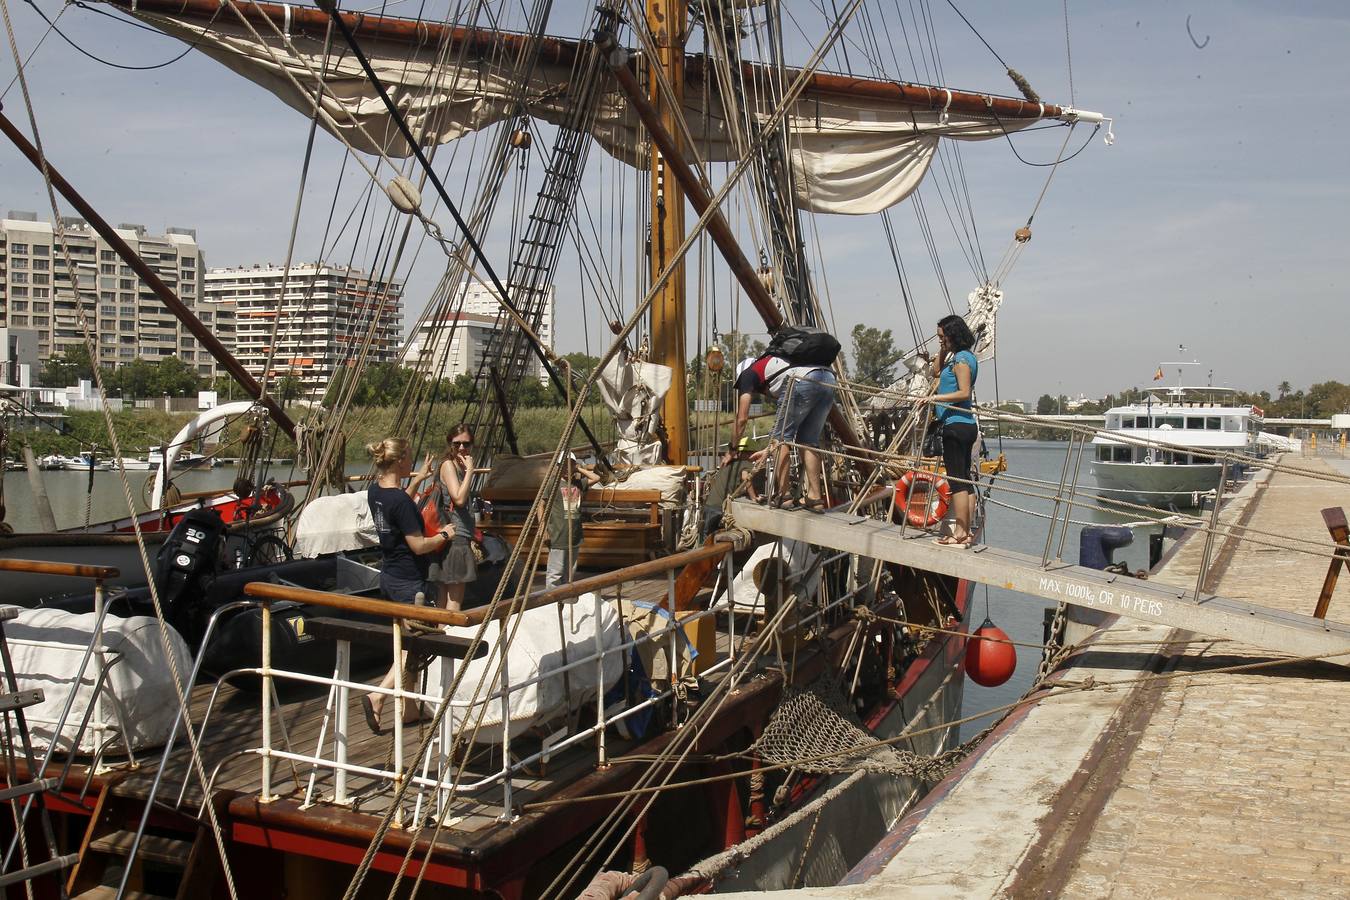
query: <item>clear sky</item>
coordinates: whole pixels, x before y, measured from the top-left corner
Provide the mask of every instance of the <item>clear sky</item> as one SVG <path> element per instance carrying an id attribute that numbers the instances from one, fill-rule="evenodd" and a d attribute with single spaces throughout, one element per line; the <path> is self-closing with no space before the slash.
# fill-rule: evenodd
<path id="1" fill-rule="evenodd" d="M 1331 0 L 1175 4 L 1069 0 L 1074 103 L 1114 117 L 1115 146 L 1096 140 L 1056 174 L 1033 225 L 1034 237 L 1009 280 L 999 327 L 998 383 L 1002 399 L 1060 392 L 1093 396 L 1149 381 L 1158 362 L 1176 359 L 1179 343 L 1205 365 L 1187 379 L 1255 390 L 1349 378 L 1346 259 L 1350 244 L 1350 180 L 1345 172 L 1350 133 L 1342 108 L 1350 95 L 1350 4 Z M 308 123 L 258 88 L 194 52 L 164 68 L 129 72 L 93 62 L 51 33 L 28 68 L 45 145 L 55 164 L 114 222 L 195 226 L 211 266 L 283 260 Z M 836 326 L 845 333 L 857 322 L 893 328 L 902 345 L 910 340 L 891 262 L 875 240 L 876 218 L 818 218 Z M 958 4 L 998 53 L 1053 103 L 1071 100 L 1061 2 Z M 1048 169 L 1023 166 L 1003 140 L 962 148 L 981 244 L 992 265 L 1034 204 Z M 79 46 L 111 62 L 145 66 L 175 58 L 183 45 L 53 0 L 34 0 Z M 1000 65 L 943 1 L 929 4 L 949 86 L 1012 94 Z M 339 166 L 337 143 L 321 133 L 307 204 L 316 208 L 302 229 L 297 258 L 312 258 Z M 907 207 L 896 212 L 921 319 L 928 327 L 946 309 Z M 13 150 L 0 146 L 0 209 L 49 210 L 40 178 Z M 948 285 L 960 308 L 975 282 L 933 197 L 929 201 Z M 559 349 L 596 349 L 604 328 L 592 317 L 589 334 L 567 305 L 575 275 L 559 280 Z M 47 29 L 27 2 L 8 0 L 22 53 L 29 53 Z M 1027 162 L 1052 161 L 1063 131 L 1013 138 Z M 14 86 L 3 97 L 5 115 L 27 128 L 22 98 Z M 875 28 L 904 3 L 867 2 Z M 422 305 L 430 273 L 409 281 L 412 312 Z M 576 20 L 581 0 L 558 0 L 554 22 Z M 10 84 L 14 66 L 7 50 L 0 54 L 0 87 Z M 413 15 L 409 1 L 390 12 Z M 924 80 L 901 65 L 900 77 Z"/>

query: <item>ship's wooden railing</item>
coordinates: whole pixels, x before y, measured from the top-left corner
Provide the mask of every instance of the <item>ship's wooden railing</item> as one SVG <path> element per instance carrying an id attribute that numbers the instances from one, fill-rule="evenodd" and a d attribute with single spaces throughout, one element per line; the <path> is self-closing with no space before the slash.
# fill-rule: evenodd
<path id="1" fill-rule="evenodd" d="M 448 803 L 456 720 L 500 704 L 502 754 L 498 770 L 462 781 L 455 789 L 464 796 L 501 784 L 503 817 L 512 815 L 512 779 L 518 772 L 594 735 L 598 765 L 606 765 L 606 732 L 610 725 L 668 701 L 686 670 L 678 644 L 702 627 L 710 638 L 715 615 L 734 609 L 730 590 L 707 610 L 693 609 L 689 601 L 720 561 L 725 567 L 718 577 L 731 584 L 731 543 L 711 542 L 706 546 L 534 592 L 518 604 L 460 612 L 265 582 L 250 582 L 243 591 L 262 606 L 262 666 L 232 670 L 221 678 L 250 673 L 262 678 L 262 746 L 252 751 L 261 757 L 261 797 L 266 800 L 274 798 L 273 763 L 279 760 L 334 772 L 333 802 L 350 803 L 347 787 L 349 774 L 395 782 L 406 779 L 418 789 L 414 817 L 420 816 L 425 792 L 434 791 L 438 810 Z M 440 693 L 420 692 L 406 687 L 401 668 L 409 640 L 400 626 L 406 620 L 437 626 L 488 626 L 476 656 L 505 649 L 514 631 L 513 614 L 575 601 L 589 593 L 593 598 L 597 636 L 593 652 L 569 654 L 567 663 L 523 680 L 511 680 L 509 658 L 501 659 L 495 690 L 483 685 L 471 699 L 451 699 L 455 658 L 465 658 L 470 644 L 465 638 L 436 637 L 450 646 L 420 648 L 441 658 Z M 596 724 L 546 739 L 538 751 L 513 760 L 510 750 L 512 734 L 511 695 L 589 665 L 596 670 Z M 285 601 L 389 620 L 392 626 L 372 627 L 328 620 L 320 623 L 320 632 L 338 641 L 337 663 L 332 677 L 285 670 L 274 666 L 272 644 L 273 603 Z M 275 744 L 273 728 L 276 678 L 328 687 L 329 705 L 313 754 L 295 752 L 282 729 L 283 747 Z M 627 633 L 608 647 L 600 626 L 604 604 L 616 600 L 601 593 L 636 580 L 667 575 L 666 596 L 659 606 L 666 624 L 631 639 Z M 392 766 L 386 769 L 356 764 L 348 758 L 350 692 L 379 693 L 394 700 Z M 607 659 L 627 660 L 634 647 L 647 643 L 668 649 L 669 686 L 621 709 L 606 706 L 604 670 Z M 353 681 L 350 675 L 350 643 L 371 638 L 389 641 L 401 672 L 390 688 Z M 434 710 L 449 703 L 438 733 L 413 774 L 405 772 L 403 703 L 422 703 Z M 697 671 L 704 675 L 733 663 L 735 652 L 735 616 L 730 614 L 731 644 L 727 656 L 699 664 Z M 324 755 L 330 718 L 333 724 L 332 757 Z M 304 802 L 315 801 L 315 777 L 311 773 Z M 675 574 L 681 568 L 693 576 L 682 581 Z"/>
<path id="2" fill-rule="evenodd" d="M 64 563 L 55 561 L 0 558 L 0 571 L 7 571 L 47 575 L 94 579 L 97 591 L 102 592 L 104 582 L 119 576 L 120 572 L 116 567 L 108 566 Z"/>

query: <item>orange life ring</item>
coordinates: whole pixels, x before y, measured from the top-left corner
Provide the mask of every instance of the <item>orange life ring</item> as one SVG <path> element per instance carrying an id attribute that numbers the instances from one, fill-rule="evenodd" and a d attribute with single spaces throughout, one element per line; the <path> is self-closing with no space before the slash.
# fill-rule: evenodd
<path id="1" fill-rule="evenodd" d="M 908 471 L 895 484 L 895 506 L 903 510 L 909 523 L 916 527 L 930 527 L 939 523 L 945 516 L 950 506 L 952 491 L 949 483 L 945 477 L 937 473 Z M 925 490 L 929 497 L 921 507 L 916 508 L 910 504 L 911 490 L 916 483 L 925 483 L 930 486 Z M 936 493 L 936 502 L 932 501 L 931 496 Z"/>

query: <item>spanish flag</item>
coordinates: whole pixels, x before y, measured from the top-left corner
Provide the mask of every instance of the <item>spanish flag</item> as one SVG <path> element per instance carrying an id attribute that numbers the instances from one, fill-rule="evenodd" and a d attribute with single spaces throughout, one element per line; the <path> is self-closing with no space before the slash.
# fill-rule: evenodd
<path id="1" fill-rule="evenodd" d="M 1164 375 L 1163 369 L 1160 365 L 1156 371 L 1153 377 L 1153 381 L 1163 380 L 1165 376 Z"/>

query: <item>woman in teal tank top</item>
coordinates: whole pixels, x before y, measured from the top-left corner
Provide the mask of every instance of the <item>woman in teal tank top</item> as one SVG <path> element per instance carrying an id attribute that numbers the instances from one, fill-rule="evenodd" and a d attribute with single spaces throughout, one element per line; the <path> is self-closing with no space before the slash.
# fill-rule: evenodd
<path id="1" fill-rule="evenodd" d="M 933 373 L 938 379 L 937 391 L 929 400 L 934 404 L 933 417 L 942 424 L 944 465 L 952 493 L 953 526 L 951 534 L 938 539 L 937 543 L 948 546 L 968 547 L 974 542 L 970 528 L 974 507 L 974 482 L 978 476 L 972 471 L 972 451 L 978 436 L 978 428 L 972 407 L 973 390 L 978 371 L 978 361 L 971 349 L 976 339 L 962 317 L 951 314 L 938 322 L 939 352 L 933 362 Z"/>

